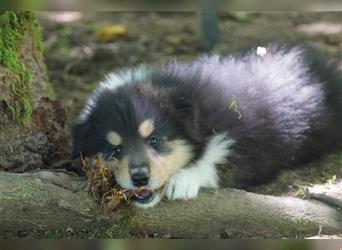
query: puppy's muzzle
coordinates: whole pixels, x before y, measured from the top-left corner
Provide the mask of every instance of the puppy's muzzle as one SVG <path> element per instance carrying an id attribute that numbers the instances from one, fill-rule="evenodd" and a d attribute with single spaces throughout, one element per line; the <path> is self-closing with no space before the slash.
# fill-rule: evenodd
<path id="1" fill-rule="evenodd" d="M 148 185 L 150 176 L 148 168 L 146 163 L 140 164 L 132 164 L 131 162 L 130 167 L 130 172 L 132 184 L 136 187 L 140 187 Z"/>

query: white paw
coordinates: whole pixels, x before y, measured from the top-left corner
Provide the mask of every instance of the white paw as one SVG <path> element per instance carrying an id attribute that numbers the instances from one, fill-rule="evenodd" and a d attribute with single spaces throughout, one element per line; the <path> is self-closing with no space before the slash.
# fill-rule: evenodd
<path id="1" fill-rule="evenodd" d="M 198 181 L 196 177 L 191 172 L 186 169 L 182 169 L 170 177 L 168 185 L 166 192 L 166 197 L 169 199 L 181 199 L 186 200 L 190 199 L 195 198 L 197 197 L 200 186 Z"/>

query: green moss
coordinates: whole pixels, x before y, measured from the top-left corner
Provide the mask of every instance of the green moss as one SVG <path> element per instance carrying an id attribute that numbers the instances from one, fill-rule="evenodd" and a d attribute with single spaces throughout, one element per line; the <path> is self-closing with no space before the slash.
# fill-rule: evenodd
<path id="1" fill-rule="evenodd" d="M 48 97 L 52 100 L 56 100 L 57 96 L 57 94 L 55 90 L 51 84 L 49 82 L 47 88 L 47 93 Z"/>
<path id="2" fill-rule="evenodd" d="M 119 221 L 119 225 L 118 225 L 117 229 L 112 231 L 115 238 L 122 239 L 132 238 L 131 232 L 132 226 L 132 222 L 131 218 L 133 215 L 132 211 L 131 209 L 127 209 L 127 210 L 122 212 L 122 216 Z"/>
<path id="3" fill-rule="evenodd" d="M 8 107 L 12 114 L 12 118 L 15 122 L 26 124 L 31 116 L 32 110 L 30 94 L 30 84 L 32 80 L 32 73 L 22 61 L 20 50 L 20 41 L 25 38 L 24 33 L 32 36 L 34 44 L 34 50 L 42 50 L 41 35 L 39 25 L 33 13 L 27 12 L 14 12 L 8 11 L 6 12 L 0 12 L 0 65 L 6 69 L 6 73 L 11 82 L 8 86 L 9 90 L 13 94 L 9 97 L 5 96 L 0 98 L 5 100 Z"/>
<path id="4" fill-rule="evenodd" d="M 41 230 L 22 231 L 18 232 L 14 231 L 3 232 L 0 239 L 61 239 L 106 239 L 121 238 L 114 234 L 118 227 L 116 224 L 109 222 L 103 224 L 103 226 L 94 228 L 95 227 L 86 227 L 82 229 L 64 228 L 59 228 L 48 230 L 41 231 Z"/>
<path id="5" fill-rule="evenodd" d="M 38 22 L 38 20 L 34 17 L 36 16 L 31 15 L 31 17 L 30 17 L 32 21 L 31 24 L 31 29 L 33 32 L 33 40 L 35 45 L 39 52 L 42 52 L 43 48 L 41 27 Z"/>
<path id="6" fill-rule="evenodd" d="M 7 66 L 16 69 L 20 69 L 19 56 L 16 48 L 15 47 L 16 42 L 20 35 L 17 31 L 18 23 L 18 19 L 16 14 L 12 12 L 6 12 L 1 14 L 0 18 L 0 22 L 1 26 L 0 33 L 1 40 L 0 41 L 0 61 L 1 65 Z"/>

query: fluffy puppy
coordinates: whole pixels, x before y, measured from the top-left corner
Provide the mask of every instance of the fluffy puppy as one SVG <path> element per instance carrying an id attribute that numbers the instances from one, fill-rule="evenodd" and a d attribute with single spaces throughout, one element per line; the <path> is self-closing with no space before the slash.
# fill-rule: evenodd
<path id="1" fill-rule="evenodd" d="M 298 46 L 292 47 L 269 45 L 265 47 L 254 47 L 248 50 L 223 57 L 216 55 L 200 57 L 192 62 L 182 62 L 172 61 L 158 67 L 142 66 L 109 74 L 90 98 L 73 129 L 73 157 L 99 155 L 110 167 L 120 185 L 128 190 L 144 187 L 150 190 L 149 195 L 135 202 L 137 206 L 146 207 L 154 206 L 165 196 L 170 199 L 188 199 L 196 197 L 201 187 L 212 188 L 223 186 L 244 188 L 266 182 L 281 170 L 302 165 L 335 146 L 341 141 L 342 77 L 336 66 L 323 58 L 317 52 Z"/>

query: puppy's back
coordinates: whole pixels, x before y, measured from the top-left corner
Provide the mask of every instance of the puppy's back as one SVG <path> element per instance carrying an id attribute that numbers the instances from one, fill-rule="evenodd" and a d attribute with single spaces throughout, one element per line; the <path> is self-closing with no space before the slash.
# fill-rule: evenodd
<path id="1" fill-rule="evenodd" d="M 230 168 L 235 171 L 236 183 L 258 184 L 267 180 L 276 173 L 279 169 L 301 165 L 320 156 L 340 143 L 342 136 L 341 128 L 342 92 L 341 72 L 337 70 L 336 65 L 330 62 L 316 51 L 299 46 L 291 47 L 287 46 L 269 45 L 266 49 L 266 54 L 262 55 L 258 54 L 256 46 L 242 53 L 238 53 L 223 57 L 216 55 L 204 57 L 191 63 L 180 63 L 174 62 L 166 66 L 158 73 L 165 87 L 174 87 L 173 95 L 182 97 L 199 106 L 198 116 L 201 132 L 204 138 L 210 136 L 214 132 L 225 132 L 237 142 L 231 148 L 232 153 L 228 158 Z"/>

